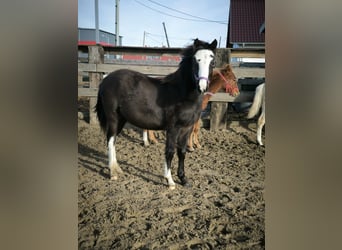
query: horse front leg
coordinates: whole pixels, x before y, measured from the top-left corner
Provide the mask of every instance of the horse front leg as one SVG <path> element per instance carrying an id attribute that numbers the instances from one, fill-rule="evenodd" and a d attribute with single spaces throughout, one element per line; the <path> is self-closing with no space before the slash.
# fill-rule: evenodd
<path id="1" fill-rule="evenodd" d="M 192 126 L 189 128 L 183 128 L 181 132 L 178 139 L 177 150 L 177 154 L 179 162 L 178 165 L 178 169 L 177 174 L 180 180 L 182 185 L 186 187 L 191 187 L 191 185 L 185 175 L 184 163 L 186 152 L 187 145 L 187 141 L 191 132 L 192 132 L 193 127 Z"/>
<path id="2" fill-rule="evenodd" d="M 171 190 L 175 189 L 175 183 L 172 178 L 171 169 L 172 160 L 175 152 L 177 134 L 177 131 L 173 130 L 166 132 L 166 137 L 165 158 L 164 173 L 164 177 L 167 179 L 169 187 Z"/>
<path id="3" fill-rule="evenodd" d="M 188 180 L 186 176 L 185 177 L 184 163 L 186 152 L 186 148 L 177 148 L 177 153 L 179 161 L 178 169 L 177 174 L 180 180 L 182 185 L 186 187 L 191 187 L 191 185 Z"/>

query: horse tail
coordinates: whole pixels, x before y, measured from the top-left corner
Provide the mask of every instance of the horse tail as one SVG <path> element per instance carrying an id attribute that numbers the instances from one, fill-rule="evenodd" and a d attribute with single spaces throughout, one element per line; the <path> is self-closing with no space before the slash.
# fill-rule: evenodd
<path id="1" fill-rule="evenodd" d="M 254 117 L 259 111 L 262 104 L 264 98 L 265 98 L 264 94 L 265 96 L 264 88 L 265 84 L 263 83 L 264 84 L 260 84 L 256 89 L 254 98 L 253 103 L 249 111 L 247 118 L 249 119 Z"/>
<path id="2" fill-rule="evenodd" d="M 102 98 L 100 92 L 100 88 L 98 92 L 97 102 L 95 108 L 95 112 L 97 113 L 97 117 L 99 121 L 101 129 L 106 133 L 107 131 L 107 120 L 103 107 Z"/>

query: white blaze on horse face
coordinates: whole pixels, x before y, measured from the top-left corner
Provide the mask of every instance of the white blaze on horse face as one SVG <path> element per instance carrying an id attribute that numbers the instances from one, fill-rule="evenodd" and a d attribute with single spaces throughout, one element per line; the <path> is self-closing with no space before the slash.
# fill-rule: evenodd
<path id="1" fill-rule="evenodd" d="M 199 87 L 201 92 L 202 92 L 206 91 L 208 83 L 209 73 L 209 68 L 210 64 L 214 57 L 214 53 L 210 50 L 206 49 L 202 49 L 197 51 L 194 56 L 198 64 L 198 70 L 197 75 L 200 80 L 199 81 Z"/>

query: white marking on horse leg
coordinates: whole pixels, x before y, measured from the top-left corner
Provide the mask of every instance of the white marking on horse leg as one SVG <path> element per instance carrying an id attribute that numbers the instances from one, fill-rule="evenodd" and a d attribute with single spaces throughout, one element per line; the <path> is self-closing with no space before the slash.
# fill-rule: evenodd
<path id="1" fill-rule="evenodd" d="M 262 134 L 262 130 L 265 123 L 265 117 L 264 110 L 263 110 L 261 115 L 258 120 L 257 131 L 257 140 L 259 144 L 259 145 L 263 145 L 261 136 Z"/>
<path id="2" fill-rule="evenodd" d="M 108 142 L 108 154 L 109 162 L 110 176 L 111 180 L 117 180 L 118 178 L 117 174 L 119 173 L 123 173 L 117 162 L 116 155 L 115 146 L 114 144 L 115 140 L 115 136 L 111 136 Z"/>
<path id="3" fill-rule="evenodd" d="M 143 130 L 143 141 L 145 146 L 149 146 L 149 143 L 147 134 L 147 130 Z"/>
<path id="4" fill-rule="evenodd" d="M 175 184 L 172 178 L 171 171 L 172 170 L 167 167 L 167 163 L 165 161 L 164 168 L 164 176 L 167 180 L 169 185 L 169 189 L 173 190 L 174 188 L 175 190 Z"/>
<path id="5" fill-rule="evenodd" d="M 259 144 L 259 145 L 263 145 L 261 138 L 261 134 L 262 128 L 259 126 L 258 125 L 257 132 L 257 140 Z"/>

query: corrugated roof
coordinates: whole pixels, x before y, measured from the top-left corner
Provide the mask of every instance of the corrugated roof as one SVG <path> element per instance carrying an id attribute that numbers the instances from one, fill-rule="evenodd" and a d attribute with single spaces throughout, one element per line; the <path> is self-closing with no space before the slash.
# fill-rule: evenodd
<path id="1" fill-rule="evenodd" d="M 261 26 L 265 20 L 265 0 L 230 0 L 230 10 L 229 21 L 227 47 L 231 47 L 228 44 L 237 43 L 265 43 L 265 34 L 259 32 Z"/>

